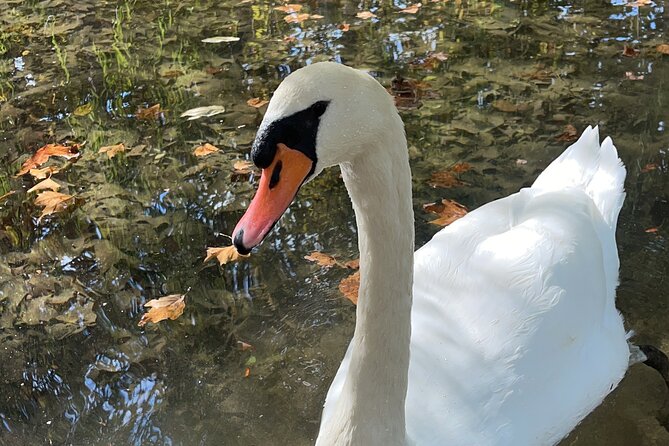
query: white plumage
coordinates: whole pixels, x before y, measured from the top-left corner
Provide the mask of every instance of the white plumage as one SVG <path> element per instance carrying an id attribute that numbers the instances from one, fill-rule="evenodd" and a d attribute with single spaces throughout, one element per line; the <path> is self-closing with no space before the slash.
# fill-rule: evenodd
<path id="1" fill-rule="evenodd" d="M 618 384 L 627 369 L 629 353 L 622 318 L 614 306 L 619 264 L 615 239 L 616 221 L 624 198 L 623 185 L 625 170 L 609 137 L 600 146 L 597 128 L 590 128 L 539 176 L 532 187 L 480 207 L 444 229 L 412 256 L 413 234 L 408 158 L 402 124 L 387 94 L 371 77 L 347 67 L 326 63 L 301 69 L 286 79 L 272 99 L 264 125 L 283 116 L 285 110 L 298 110 L 319 99 L 331 102 L 320 123 L 315 171 L 339 162 L 355 210 L 359 233 L 362 277 L 355 334 L 327 396 L 317 445 L 419 445 L 534 446 L 556 444 Z"/>

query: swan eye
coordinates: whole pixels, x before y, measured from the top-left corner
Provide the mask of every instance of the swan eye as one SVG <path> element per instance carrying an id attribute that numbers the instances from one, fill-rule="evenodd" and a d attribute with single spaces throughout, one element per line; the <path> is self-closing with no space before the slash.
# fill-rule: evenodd
<path id="1" fill-rule="evenodd" d="M 281 143 L 306 155 L 316 165 L 317 158 L 316 153 L 316 141 L 321 117 L 326 111 L 330 101 L 317 101 L 307 108 L 272 122 L 256 136 L 251 154 L 254 163 L 261 168 L 266 168 L 273 162 L 276 151 L 277 144 Z"/>

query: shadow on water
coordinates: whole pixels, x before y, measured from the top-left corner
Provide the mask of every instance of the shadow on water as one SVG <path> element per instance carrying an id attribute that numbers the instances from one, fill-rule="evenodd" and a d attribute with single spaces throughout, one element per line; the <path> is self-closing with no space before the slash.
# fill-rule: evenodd
<path id="1" fill-rule="evenodd" d="M 526 186 L 568 143 L 572 126 L 580 132 L 588 124 L 600 124 L 601 133 L 612 135 L 628 168 L 627 197 L 618 232 L 622 264 L 618 304 L 637 340 L 669 349 L 669 305 L 666 297 L 669 133 L 669 58 L 656 48 L 668 42 L 666 1 L 613 1 L 427 2 L 411 14 L 405 2 L 308 2 L 292 15 L 274 8 L 280 4 L 254 0 L 228 2 L 11 0 L 0 3 L 0 393 L 0 445 L 65 444 L 195 445 L 313 444 L 324 396 L 353 330 L 354 309 L 336 288 L 348 271 L 316 267 L 302 258 L 316 249 L 345 260 L 357 258 L 354 216 L 337 171 L 330 171 L 309 185 L 263 246 L 250 259 L 221 266 L 203 262 L 207 246 L 222 246 L 252 194 L 258 173 L 235 173 L 233 162 L 246 159 L 264 108 L 246 105 L 251 98 L 267 99 L 283 77 L 303 65 L 330 59 L 366 69 L 396 94 L 407 128 L 414 179 L 418 245 L 437 231 L 421 205 L 447 197 L 473 208 Z M 667 392 L 655 371 L 636 366 L 615 394 L 563 443 L 571 445 L 660 445 L 669 441 L 663 421 Z M 60 170 L 50 175 L 72 199 L 63 210 L 40 218 L 31 175 L 15 176 L 28 156 L 46 143 L 81 143 L 78 160 L 51 159 L 46 165 Z M 186 311 L 178 320 L 137 327 L 147 300 L 188 290 Z M 458 187 L 430 187 L 431 175 L 457 163 L 468 163 Z M 185 110 L 210 104 L 226 107 L 221 114 L 191 121 L 179 117 Z M 206 141 L 222 150 L 198 159 L 191 152 Z M 125 151 L 111 158 L 99 148 L 123 143 Z M 215 36 L 235 37 L 216 44 L 201 41 Z M 367 10 L 376 16 L 367 19 L 355 16 Z"/>

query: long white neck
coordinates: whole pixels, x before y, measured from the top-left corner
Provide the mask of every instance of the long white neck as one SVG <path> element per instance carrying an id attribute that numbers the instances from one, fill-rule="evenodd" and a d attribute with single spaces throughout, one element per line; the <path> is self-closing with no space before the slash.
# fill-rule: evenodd
<path id="1" fill-rule="evenodd" d="M 358 229 L 361 280 L 350 364 L 343 389 L 332 417 L 321 428 L 317 445 L 406 446 L 405 403 L 408 377 L 413 271 L 414 227 L 411 191 L 411 175 L 403 126 L 398 116 L 393 115 L 388 133 L 379 137 L 378 147 L 370 148 L 352 162 L 341 164 L 342 175 L 353 203 Z"/>

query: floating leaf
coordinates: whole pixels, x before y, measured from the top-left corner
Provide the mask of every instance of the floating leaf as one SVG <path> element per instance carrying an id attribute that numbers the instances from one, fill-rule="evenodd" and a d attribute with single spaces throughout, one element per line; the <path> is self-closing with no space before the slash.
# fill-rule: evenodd
<path id="1" fill-rule="evenodd" d="M 113 158 L 116 154 L 123 152 L 125 152 L 126 149 L 124 143 L 114 145 L 101 147 L 100 146 L 99 153 L 106 153 L 109 159 Z"/>
<path id="2" fill-rule="evenodd" d="M 60 189 L 61 185 L 55 181 L 50 178 L 48 178 L 38 183 L 27 191 L 29 193 L 37 191 L 42 190 L 48 189 L 53 191 L 57 191 Z"/>
<path id="3" fill-rule="evenodd" d="M 656 47 L 656 50 L 660 53 L 665 55 L 669 55 L 669 44 L 661 44 Z"/>
<path id="4" fill-rule="evenodd" d="M 155 299 L 153 299 L 143 305 L 148 308 L 149 306 L 150 310 L 144 314 L 138 324 L 141 327 L 150 322 L 152 323 L 156 323 L 167 319 L 174 320 L 178 318 L 182 315 L 185 308 L 185 295 L 178 294 L 174 294 Z"/>
<path id="5" fill-rule="evenodd" d="M 636 75 L 634 72 L 628 71 L 626 72 L 625 73 L 625 78 L 629 80 L 635 81 L 639 81 L 644 79 L 645 76 L 643 75 Z"/>
<path id="6" fill-rule="evenodd" d="M 654 163 L 648 163 L 639 171 L 642 173 L 647 173 L 656 170 L 659 166 L 658 164 Z"/>
<path id="7" fill-rule="evenodd" d="M 302 8 L 303 6 L 299 4 L 287 4 L 287 5 L 275 7 L 272 9 L 279 11 L 289 14 L 299 12 Z"/>
<path id="8" fill-rule="evenodd" d="M 233 164 L 233 168 L 236 174 L 245 175 L 250 173 L 253 171 L 254 165 L 251 161 L 245 160 L 238 160 Z"/>
<path id="9" fill-rule="evenodd" d="M 180 117 L 187 117 L 189 121 L 197 119 L 204 117 L 209 117 L 225 112 L 225 107 L 217 105 L 198 107 L 186 111 L 181 114 Z"/>
<path id="10" fill-rule="evenodd" d="M 246 367 L 244 371 L 244 378 L 246 378 L 250 377 L 251 371 L 249 367 Z"/>
<path id="11" fill-rule="evenodd" d="M 254 346 L 248 343 L 241 341 L 237 341 L 237 343 L 241 351 L 253 350 L 255 349 Z"/>
<path id="12" fill-rule="evenodd" d="M 360 265 L 360 263 L 359 259 L 356 259 L 345 262 L 344 265 L 345 267 L 351 269 L 359 269 Z"/>
<path id="13" fill-rule="evenodd" d="M 432 203 L 426 204 L 422 207 L 427 211 L 436 214 L 440 217 L 429 222 L 429 223 L 441 226 L 446 226 L 450 224 L 454 221 L 466 215 L 468 211 L 466 207 L 456 201 L 448 199 L 444 199 L 439 203 Z"/>
<path id="14" fill-rule="evenodd" d="M 315 251 L 310 254 L 303 257 L 307 260 L 314 262 L 323 267 L 329 267 L 333 266 L 337 264 L 337 262 L 334 257 L 324 253 Z"/>
<path id="15" fill-rule="evenodd" d="M 44 208 L 38 220 L 38 224 L 44 216 L 65 210 L 67 206 L 73 203 L 74 199 L 72 195 L 65 194 L 53 191 L 47 191 L 39 194 L 35 200 L 35 204 L 39 206 L 43 206 Z"/>
<path id="16" fill-rule="evenodd" d="M 199 146 L 194 149 L 193 154 L 198 157 L 201 157 L 220 151 L 220 149 L 213 145 L 208 143 L 204 143 L 206 144 Z"/>
<path id="17" fill-rule="evenodd" d="M 247 105 L 257 108 L 260 108 L 269 103 L 269 101 L 258 98 L 254 98 L 247 100 Z"/>
<path id="18" fill-rule="evenodd" d="M 659 232 L 659 228 L 657 227 L 652 227 L 647 229 L 643 232 L 650 233 L 655 233 Z"/>
<path id="19" fill-rule="evenodd" d="M 229 36 L 216 36 L 214 37 L 207 38 L 200 40 L 204 43 L 230 43 L 239 41 L 240 39 L 239 37 Z"/>
<path id="20" fill-rule="evenodd" d="M 85 116 L 91 113 L 93 109 L 93 104 L 91 103 L 87 103 L 77 107 L 72 113 L 76 116 L 82 117 L 80 116 Z"/>
<path id="21" fill-rule="evenodd" d="M 343 32 L 348 32 L 350 29 L 350 24 L 344 22 L 336 27 L 341 30 Z"/>
<path id="22" fill-rule="evenodd" d="M 288 23 L 301 23 L 307 20 L 314 19 L 322 19 L 323 17 L 322 15 L 302 13 L 303 14 L 291 14 L 284 17 L 284 21 Z"/>
<path id="23" fill-rule="evenodd" d="M 17 177 L 23 175 L 33 169 L 47 162 L 51 156 L 62 157 L 68 159 L 76 158 L 80 155 L 79 150 L 80 145 L 74 144 L 70 146 L 55 144 L 47 144 L 39 149 L 27 160 L 22 165 L 22 169 L 17 173 Z"/>
<path id="24" fill-rule="evenodd" d="M 354 304 L 357 305 L 358 298 L 358 294 L 360 283 L 360 272 L 359 270 L 343 279 L 340 283 L 338 287 L 339 291 L 348 299 Z"/>
<path id="25" fill-rule="evenodd" d="M 377 17 L 375 14 L 369 11 L 367 11 L 357 12 L 356 17 L 365 20 Z"/>
<path id="26" fill-rule="evenodd" d="M 205 263 L 214 258 L 218 260 L 220 265 L 226 264 L 232 261 L 235 261 L 241 258 L 249 257 L 249 255 L 243 255 L 238 252 L 234 246 L 229 246 L 225 247 L 207 247 L 207 255 L 203 263 Z"/>
<path id="27" fill-rule="evenodd" d="M 59 172 L 59 169 L 55 167 L 51 166 L 40 169 L 30 169 L 29 171 L 30 175 L 34 177 L 36 179 L 43 179 L 49 177 L 54 174 Z"/>
<path id="28" fill-rule="evenodd" d="M 401 12 L 411 14 L 415 14 L 418 12 L 422 5 L 421 3 L 416 3 L 406 8 L 401 10 Z"/>

